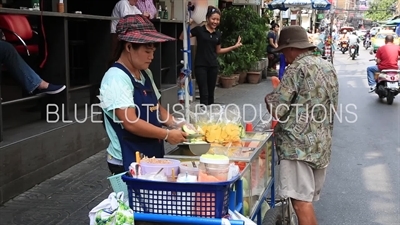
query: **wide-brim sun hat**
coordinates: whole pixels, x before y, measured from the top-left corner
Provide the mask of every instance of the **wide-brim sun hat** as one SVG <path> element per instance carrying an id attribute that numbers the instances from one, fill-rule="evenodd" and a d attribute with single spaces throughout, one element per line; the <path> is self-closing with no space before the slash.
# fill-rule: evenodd
<path id="1" fill-rule="evenodd" d="M 293 26 L 288 26 L 283 28 L 280 33 L 278 43 L 278 48 L 272 50 L 275 52 L 279 52 L 286 48 L 296 48 L 300 49 L 315 48 L 316 46 L 310 43 L 308 37 L 307 32 L 300 26 L 295 25 Z"/>
<path id="2" fill-rule="evenodd" d="M 116 27 L 116 33 L 119 39 L 127 42 L 134 43 L 142 44 L 151 43 L 157 43 L 177 40 L 175 38 L 165 35 L 157 31 L 151 21 L 146 17 L 142 15 L 138 14 L 136 15 L 128 15 L 121 19 L 119 21 Z"/>

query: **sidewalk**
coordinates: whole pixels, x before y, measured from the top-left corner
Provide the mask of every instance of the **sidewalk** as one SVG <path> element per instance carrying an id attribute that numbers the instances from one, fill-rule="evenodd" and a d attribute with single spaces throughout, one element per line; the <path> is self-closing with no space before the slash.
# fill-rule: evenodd
<path id="1" fill-rule="evenodd" d="M 97 154 L 36 186 L 0 207 L 0 225 L 89 225 L 88 212 L 100 202 L 105 199 L 111 191 L 108 180 L 106 179 L 109 173 L 105 159 L 105 151 L 103 150 Z M 235 104 L 242 108 L 243 104 L 251 104 L 256 106 L 257 112 L 250 108 L 246 109 L 245 120 L 252 120 L 255 115 L 254 126 L 266 112 L 264 101 L 264 96 L 272 90 L 271 84 L 268 80 L 264 80 L 257 85 L 251 84 L 242 84 L 230 89 L 224 89 L 218 88 L 216 91 L 216 102 L 222 104 Z M 174 146 L 168 146 L 165 151 L 171 150 Z"/>

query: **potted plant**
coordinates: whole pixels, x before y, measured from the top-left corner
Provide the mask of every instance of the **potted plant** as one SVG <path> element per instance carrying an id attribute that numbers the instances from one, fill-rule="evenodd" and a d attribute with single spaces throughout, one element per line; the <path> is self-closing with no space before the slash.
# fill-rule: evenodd
<path id="1" fill-rule="evenodd" d="M 262 71 L 251 71 L 247 72 L 247 79 L 248 83 L 252 84 L 256 84 L 260 82 L 261 81 L 261 77 Z"/>
<path id="2" fill-rule="evenodd" d="M 223 70 L 222 69 L 222 73 L 220 76 L 220 83 L 223 88 L 230 88 L 234 86 L 235 82 L 235 76 L 233 75 L 236 69 L 236 66 L 233 64 L 225 64 Z"/>
<path id="3" fill-rule="evenodd" d="M 241 36 L 243 46 L 233 51 L 221 56 L 222 61 L 226 64 L 236 64 L 236 71 L 239 75 L 239 83 L 242 83 L 246 80 L 247 72 L 251 70 L 252 66 L 262 58 L 265 54 L 267 39 L 267 35 L 268 28 L 267 21 L 267 17 L 260 17 L 258 13 L 251 7 L 230 7 L 226 9 L 222 15 L 220 28 L 222 33 L 221 41 L 223 46 L 229 46 L 233 45 L 237 42 L 237 38 Z"/>

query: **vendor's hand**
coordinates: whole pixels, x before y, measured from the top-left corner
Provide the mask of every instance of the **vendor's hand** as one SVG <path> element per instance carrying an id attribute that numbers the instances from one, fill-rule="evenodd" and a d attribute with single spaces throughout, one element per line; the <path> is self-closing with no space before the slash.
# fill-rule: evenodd
<path id="1" fill-rule="evenodd" d="M 235 45 L 236 48 L 238 48 L 242 46 L 241 39 L 242 41 L 241 36 L 239 36 L 236 44 Z"/>
<path id="2" fill-rule="evenodd" d="M 381 60 L 377 58 L 376 61 L 377 65 L 378 64 L 382 61 Z"/>
<path id="3" fill-rule="evenodd" d="M 193 25 L 193 19 L 190 18 L 188 22 L 190 26 L 192 23 Z"/>
<path id="4" fill-rule="evenodd" d="M 167 142 L 173 145 L 175 145 L 186 141 L 187 134 L 186 133 L 181 131 L 182 130 L 170 130 L 168 135 Z"/>
<path id="5" fill-rule="evenodd" d="M 149 18 L 150 16 L 151 15 L 147 12 L 144 12 L 143 15 L 144 16 Z"/>

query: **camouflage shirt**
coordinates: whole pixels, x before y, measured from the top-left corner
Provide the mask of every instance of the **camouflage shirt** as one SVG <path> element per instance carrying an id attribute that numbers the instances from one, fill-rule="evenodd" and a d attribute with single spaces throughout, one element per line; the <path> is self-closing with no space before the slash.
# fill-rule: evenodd
<path id="1" fill-rule="evenodd" d="M 320 57 L 314 56 L 312 52 L 307 52 L 298 56 L 291 65 L 287 67 L 280 85 L 271 93 L 265 97 L 271 113 L 280 120 L 275 130 L 277 152 L 279 159 L 296 160 L 304 161 L 309 164 L 312 168 L 318 169 L 327 167 L 330 161 L 332 140 L 333 124 L 338 102 L 338 82 L 336 72 L 332 64 L 324 60 Z"/>

